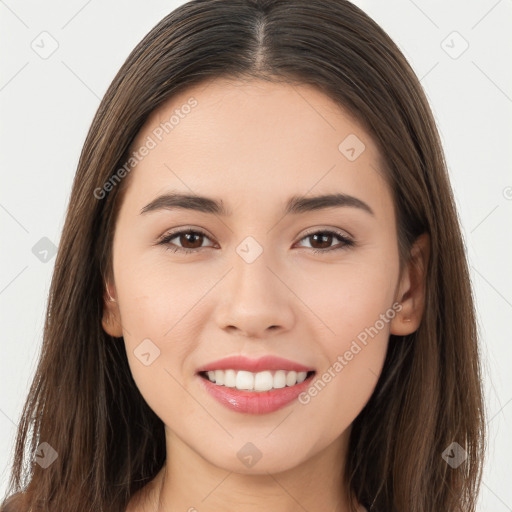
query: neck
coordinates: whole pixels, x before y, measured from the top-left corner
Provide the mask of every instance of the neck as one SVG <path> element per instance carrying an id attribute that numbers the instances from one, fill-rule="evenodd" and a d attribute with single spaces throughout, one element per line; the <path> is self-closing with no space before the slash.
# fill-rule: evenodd
<path id="1" fill-rule="evenodd" d="M 210 463 L 171 433 L 166 431 L 168 456 L 165 465 L 140 496 L 135 507 L 135 499 L 130 504 L 126 512 L 213 512 L 221 510 L 225 512 L 258 512 L 263 509 L 275 512 L 295 512 L 299 510 L 321 510 L 331 512 L 350 512 L 348 491 L 343 484 L 344 461 L 346 456 L 349 429 L 334 442 L 297 466 L 274 473 L 262 470 L 257 473 L 244 474 L 220 468 Z"/>

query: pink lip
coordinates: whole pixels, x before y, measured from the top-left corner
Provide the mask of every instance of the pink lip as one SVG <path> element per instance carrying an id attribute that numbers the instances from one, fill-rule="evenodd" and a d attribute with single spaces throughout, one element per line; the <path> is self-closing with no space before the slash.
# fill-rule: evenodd
<path id="1" fill-rule="evenodd" d="M 270 355 L 255 359 L 250 359 L 244 356 L 238 355 L 221 359 L 210 363 L 197 369 L 197 373 L 215 370 L 224 370 L 228 369 L 239 370 L 243 370 L 255 373 L 260 371 L 269 370 L 279 370 L 305 372 L 314 371 L 314 368 L 310 368 L 298 363 L 282 358 Z"/>
<path id="2" fill-rule="evenodd" d="M 211 382 L 206 378 L 199 376 L 200 381 L 206 391 L 221 404 L 230 409 L 237 412 L 253 414 L 264 414 L 273 412 L 285 406 L 293 401 L 310 386 L 315 375 L 314 373 L 301 383 L 291 386 L 264 392 L 241 391 L 237 389 L 215 384 Z"/>

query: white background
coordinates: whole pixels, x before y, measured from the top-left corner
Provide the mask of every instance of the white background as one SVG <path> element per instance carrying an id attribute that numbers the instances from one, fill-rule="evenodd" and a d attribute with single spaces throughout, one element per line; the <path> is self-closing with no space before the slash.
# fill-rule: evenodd
<path id="1" fill-rule="evenodd" d="M 184 1 L 153 0 L 148 2 L 79 0 L 37 2 L 33 0 L 0 0 L 0 110 L 1 168 L 0 213 L 2 249 L 0 267 L 0 306 L 2 335 L 0 362 L 0 494 L 4 495 L 15 431 L 40 351 L 48 291 L 55 258 L 44 263 L 34 256 L 31 248 L 44 236 L 58 246 L 77 161 L 88 129 L 104 92 L 133 47 L 157 22 Z M 512 388 L 511 384 L 512 252 L 512 174 L 510 170 L 512 146 L 512 54 L 512 0 L 431 1 L 421 0 L 357 0 L 358 4 L 390 34 L 409 60 L 425 88 L 441 133 L 468 252 L 482 342 L 490 437 L 479 510 L 483 512 L 512 512 L 512 489 L 510 485 L 512 446 Z M 57 51 L 44 60 L 30 46 L 46 30 L 58 43 Z M 459 53 L 463 43 L 455 31 L 470 45 L 456 60 L 446 52 Z"/>

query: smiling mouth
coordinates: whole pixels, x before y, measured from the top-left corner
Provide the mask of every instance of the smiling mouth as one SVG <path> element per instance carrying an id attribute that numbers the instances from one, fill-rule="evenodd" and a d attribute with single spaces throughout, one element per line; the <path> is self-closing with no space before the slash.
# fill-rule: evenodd
<path id="1" fill-rule="evenodd" d="M 227 370 L 220 370 L 200 371 L 198 375 L 212 383 L 222 387 L 234 388 L 240 391 L 265 392 L 294 386 L 303 382 L 308 379 L 316 373 L 315 371 L 301 372 L 281 370 L 266 370 L 258 372 L 251 372 L 243 370 L 225 369 Z"/>

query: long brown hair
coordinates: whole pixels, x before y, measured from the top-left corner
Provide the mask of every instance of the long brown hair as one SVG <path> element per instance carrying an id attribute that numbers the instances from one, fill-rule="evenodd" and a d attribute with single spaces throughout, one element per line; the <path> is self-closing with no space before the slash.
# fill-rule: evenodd
<path id="1" fill-rule="evenodd" d="M 105 282 L 111 271 L 113 230 L 127 178 L 97 199 L 97 193 L 125 162 L 131 143 L 151 112 L 167 99 L 190 86 L 219 76 L 313 85 L 344 107 L 368 130 L 381 151 L 382 167 L 394 197 L 401 268 L 419 234 L 428 233 L 431 240 L 424 315 L 418 330 L 409 336 L 391 336 L 384 368 L 371 399 L 353 423 L 344 483 L 358 500 L 370 510 L 385 512 L 474 511 L 480 482 L 484 448 L 484 417 L 476 321 L 466 254 L 439 135 L 425 95 L 414 72 L 390 37 L 364 12 L 346 0 L 193 0 L 177 8 L 156 25 L 130 54 L 101 101 L 81 153 L 52 278 L 41 355 L 18 428 L 8 495 L 17 493 L 2 510 L 124 511 L 132 495 L 156 475 L 165 461 L 164 424 L 144 401 L 131 375 L 123 343 L 116 343 L 102 328 Z M 40 443 L 47 443 L 59 456 L 45 469 L 32 460 Z M 455 441 L 467 454 L 467 459 L 455 469 L 441 455 Z M 30 465 L 24 465 L 27 449 Z"/>

